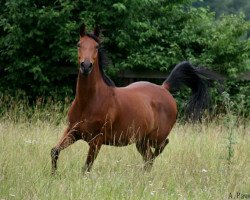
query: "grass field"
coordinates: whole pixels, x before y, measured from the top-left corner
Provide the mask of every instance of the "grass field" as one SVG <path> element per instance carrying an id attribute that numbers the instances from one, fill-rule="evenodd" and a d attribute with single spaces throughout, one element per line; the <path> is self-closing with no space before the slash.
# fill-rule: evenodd
<path id="1" fill-rule="evenodd" d="M 123 147 L 115 147 L 103 146 L 94 165 L 92 172 L 84 176 L 81 173 L 81 168 L 86 157 L 88 145 L 81 140 L 62 152 L 59 159 L 58 173 L 53 178 L 50 174 L 51 170 L 50 159 L 50 150 L 60 137 L 65 126 L 65 120 L 58 111 L 48 110 L 42 114 L 38 111 L 23 118 L 20 109 L 17 114 L 13 114 L 13 109 L 11 114 L 6 113 L 0 120 L 0 199 L 51 199 L 55 200 L 72 199 L 90 199 L 165 199 L 229 199 L 238 195 L 250 195 L 250 124 L 240 120 L 236 122 L 236 118 L 232 116 L 219 117 L 214 121 L 196 125 L 177 123 L 169 136 L 170 142 L 164 151 L 156 160 L 151 172 L 142 171 L 143 164 L 142 160 L 134 145 Z"/>

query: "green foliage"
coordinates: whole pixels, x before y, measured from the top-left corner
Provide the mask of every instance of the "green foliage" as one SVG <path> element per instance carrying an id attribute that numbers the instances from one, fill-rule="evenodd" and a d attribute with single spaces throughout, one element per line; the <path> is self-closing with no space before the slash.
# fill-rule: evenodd
<path id="1" fill-rule="evenodd" d="M 63 73 L 58 73 L 57 69 L 61 67 L 61 65 L 67 66 L 69 64 L 75 63 L 75 58 L 76 51 L 72 44 L 77 35 L 76 28 L 74 32 L 69 31 L 76 27 L 75 21 L 72 22 L 68 19 L 71 14 L 71 8 L 69 5 L 65 6 L 62 4 L 58 5 L 44 1 L 40 2 L 36 2 L 27 0 L 29 1 L 6 1 L 2 9 L 1 19 L 0 24 L 2 35 L 0 42 L 1 46 L 1 59 L 0 57 L 1 66 L 4 70 L 4 78 L 1 82 L 2 86 L 9 89 L 20 89 L 25 91 L 29 96 L 44 95 L 53 95 L 51 89 L 55 90 L 60 87 L 54 84 L 51 88 L 52 83 L 57 83 L 58 80 L 62 81 L 63 77 Z"/>
<path id="2" fill-rule="evenodd" d="M 224 14 L 229 14 L 241 12 L 245 12 L 244 13 L 249 21 L 250 17 L 250 2 L 247 0 L 219 0 L 221 1 L 213 0 L 201 0 L 203 1 L 198 1 L 193 3 L 194 6 L 200 6 L 205 7 L 203 6 L 208 6 L 212 9 L 211 10 L 215 12 L 218 17 Z"/>
<path id="3" fill-rule="evenodd" d="M 154 70 L 170 71 L 175 64 L 183 60 L 189 60 L 196 65 L 202 65 L 228 76 L 234 76 L 245 69 L 246 65 L 246 61 L 249 57 L 249 41 L 243 38 L 244 35 L 249 27 L 249 23 L 244 20 L 244 15 L 235 15 L 225 16 L 216 21 L 214 14 L 210 12 L 207 8 L 193 8 L 190 3 L 186 2 L 186 4 L 170 3 L 166 1 L 146 1 L 139 6 L 134 8 L 133 12 L 128 12 L 129 16 L 133 16 L 130 21 L 126 29 L 120 31 L 118 47 L 123 48 L 127 59 L 123 59 L 117 66 L 127 69 L 128 68 L 136 70 L 141 70 L 146 68 Z M 147 12 L 147 17 L 144 16 Z"/>
<path id="4" fill-rule="evenodd" d="M 228 113 L 229 108 L 230 112 L 237 116 L 242 116 L 246 118 L 250 118 L 250 101 L 248 97 L 249 97 L 250 93 L 250 87 L 249 82 L 240 80 L 236 81 L 231 81 L 229 80 L 224 83 L 224 92 L 227 96 L 228 101 L 225 101 L 225 97 L 214 90 L 212 94 L 213 94 L 214 99 L 213 103 L 215 106 L 214 111 L 215 109 L 217 113 Z"/>
<path id="5" fill-rule="evenodd" d="M 249 58 L 250 41 L 245 36 L 250 24 L 244 20 L 244 14 L 223 16 L 216 21 L 214 13 L 207 8 L 196 8 L 192 6 L 193 0 L 166 1 L 160 0 L 117 0 L 113 1 L 101 0 L 92 1 L 86 0 L 71 1 L 61 0 L 54 2 L 49 1 L 13 0 L 3 0 L 0 6 L 0 47 L 0 91 L 7 91 L 11 94 L 15 94 L 17 90 L 24 91 L 27 96 L 32 99 L 38 96 L 72 96 L 76 77 L 70 77 L 61 69 L 68 68 L 77 68 L 77 51 L 75 45 L 78 39 L 78 27 L 83 21 L 91 31 L 96 23 L 103 29 L 103 41 L 109 55 L 111 62 L 108 72 L 114 76 L 116 72 L 122 69 L 145 70 L 145 69 L 158 70 L 169 72 L 175 64 L 183 60 L 190 60 L 193 64 L 207 67 L 230 77 L 234 77 L 246 69 L 246 62 Z"/>

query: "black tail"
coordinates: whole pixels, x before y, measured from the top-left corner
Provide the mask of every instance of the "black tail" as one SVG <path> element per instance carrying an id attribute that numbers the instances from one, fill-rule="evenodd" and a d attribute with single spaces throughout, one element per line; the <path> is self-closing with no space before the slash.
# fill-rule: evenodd
<path id="1" fill-rule="evenodd" d="M 192 91 L 192 95 L 188 103 L 188 105 L 186 111 L 186 117 L 191 120 L 193 121 L 200 120 L 204 109 L 207 108 L 210 100 L 207 81 L 210 80 L 216 80 L 220 79 L 218 74 L 218 76 L 213 72 L 209 72 L 208 70 L 200 68 L 195 68 L 188 62 L 184 61 L 175 66 L 175 67 L 170 74 L 166 80 L 163 84 L 165 88 L 176 91 L 176 90 L 181 89 L 180 88 L 183 84 L 189 87 Z"/>

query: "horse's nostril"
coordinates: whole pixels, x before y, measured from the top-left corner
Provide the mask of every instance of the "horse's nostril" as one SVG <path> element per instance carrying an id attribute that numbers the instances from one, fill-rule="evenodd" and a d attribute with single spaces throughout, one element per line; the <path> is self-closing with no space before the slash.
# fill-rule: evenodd
<path id="1" fill-rule="evenodd" d="M 86 61 L 80 63 L 80 66 L 84 68 L 91 68 L 92 67 L 92 63 L 88 60 L 84 60 Z"/>
<path id="2" fill-rule="evenodd" d="M 80 72 L 85 75 L 89 75 L 91 73 L 93 64 L 91 64 L 93 63 L 89 61 L 91 60 L 84 60 L 84 61 L 80 63 Z"/>
<path id="3" fill-rule="evenodd" d="M 84 62 L 81 62 L 80 65 L 82 67 L 84 67 Z"/>

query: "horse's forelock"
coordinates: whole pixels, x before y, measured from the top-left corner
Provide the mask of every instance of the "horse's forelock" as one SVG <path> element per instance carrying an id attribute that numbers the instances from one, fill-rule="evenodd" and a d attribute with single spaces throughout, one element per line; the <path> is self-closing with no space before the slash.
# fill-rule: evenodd
<path id="1" fill-rule="evenodd" d="M 95 34 L 91 33 L 87 33 L 86 35 L 94 40 L 99 44 L 100 44 L 100 41 L 99 36 L 98 38 Z"/>

